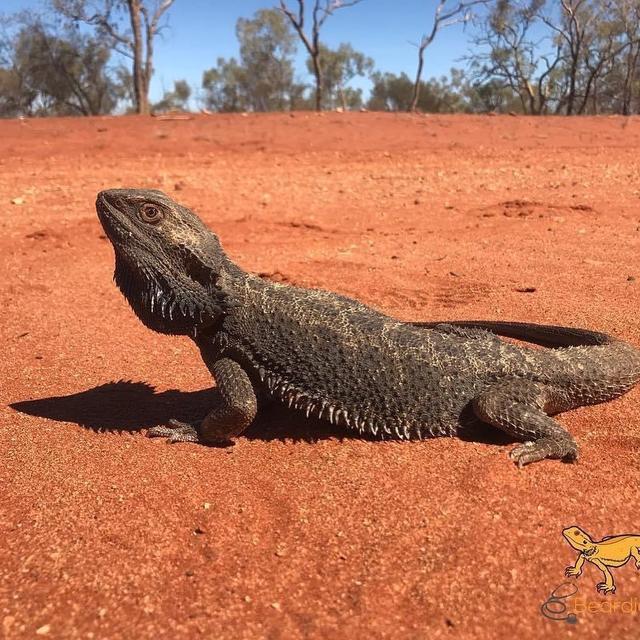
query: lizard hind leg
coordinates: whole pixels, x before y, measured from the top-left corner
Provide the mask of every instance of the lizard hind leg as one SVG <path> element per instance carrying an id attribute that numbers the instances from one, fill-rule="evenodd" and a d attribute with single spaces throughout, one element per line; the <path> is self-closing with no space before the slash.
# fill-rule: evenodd
<path id="1" fill-rule="evenodd" d="M 516 446 L 510 453 L 510 457 L 519 467 L 547 458 L 563 459 L 567 461 L 575 461 L 578 456 L 577 445 L 571 435 L 557 422 L 548 415 L 572 408 L 568 398 L 561 390 L 550 385 L 526 379 L 513 379 L 490 387 L 474 399 L 473 408 L 476 415 L 483 421 L 524 442 Z"/>

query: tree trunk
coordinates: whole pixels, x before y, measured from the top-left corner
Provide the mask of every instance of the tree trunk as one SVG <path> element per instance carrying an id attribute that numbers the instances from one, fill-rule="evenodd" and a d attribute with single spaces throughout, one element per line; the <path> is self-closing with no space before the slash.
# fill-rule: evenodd
<path id="1" fill-rule="evenodd" d="M 149 114 L 148 91 L 148 81 L 145 77 L 145 69 L 143 61 L 143 43 L 141 21 L 140 0 L 127 0 L 133 36 L 133 72 L 134 94 L 136 110 L 138 114 Z"/>
<path id="2" fill-rule="evenodd" d="M 316 86 L 315 95 L 315 111 L 322 111 L 323 88 L 322 87 L 322 71 L 320 66 L 319 57 L 319 52 L 317 49 L 312 56 L 313 68 Z"/>
<path id="3" fill-rule="evenodd" d="M 411 103 L 409 109 L 410 112 L 416 112 L 419 100 L 420 95 L 420 91 L 421 77 L 423 69 L 424 61 L 424 47 L 420 46 L 419 51 L 417 72 L 416 73 L 416 78 L 414 83 L 413 92 Z"/>
<path id="4" fill-rule="evenodd" d="M 340 98 L 341 106 L 344 112 L 348 111 L 348 107 L 346 99 L 346 94 L 343 86 L 339 86 L 338 90 L 339 98 Z"/>
<path id="5" fill-rule="evenodd" d="M 148 114 L 150 112 L 149 97 L 150 82 L 153 74 L 153 56 L 154 52 L 153 41 L 155 33 L 154 34 L 153 26 L 147 23 L 146 26 L 146 47 L 145 56 L 144 79 L 144 97 L 145 109 L 144 113 Z"/>
<path id="6" fill-rule="evenodd" d="M 635 52 L 634 51 L 634 46 L 630 46 L 626 64 L 624 84 L 623 87 L 622 106 L 621 111 L 623 115 L 631 115 L 632 111 L 633 93 L 634 80 L 637 74 L 638 63 L 638 59 L 640 56 L 640 46 L 636 45 Z"/>
<path id="7" fill-rule="evenodd" d="M 573 115 L 573 111 L 575 98 L 576 86 L 577 64 L 577 59 L 573 57 L 570 71 L 569 86 L 569 93 L 567 97 L 567 107 L 566 115 L 570 116 Z"/>

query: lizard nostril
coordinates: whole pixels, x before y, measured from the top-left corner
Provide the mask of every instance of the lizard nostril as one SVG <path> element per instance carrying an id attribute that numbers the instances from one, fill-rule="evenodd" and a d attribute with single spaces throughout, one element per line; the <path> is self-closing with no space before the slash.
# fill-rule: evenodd
<path id="1" fill-rule="evenodd" d="M 112 196 L 106 199 L 112 207 L 121 212 L 126 211 L 126 203 L 125 199 L 119 196 Z"/>

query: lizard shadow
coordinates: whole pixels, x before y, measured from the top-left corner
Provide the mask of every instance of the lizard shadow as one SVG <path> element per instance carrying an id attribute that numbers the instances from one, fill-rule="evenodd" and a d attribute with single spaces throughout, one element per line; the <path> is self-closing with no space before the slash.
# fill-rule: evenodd
<path id="1" fill-rule="evenodd" d="M 99 432 L 135 432 L 167 423 L 172 418 L 182 421 L 190 422 L 199 420 L 207 413 L 212 403 L 213 388 L 189 392 L 170 390 L 158 392 L 148 383 L 121 380 L 100 385 L 74 394 L 14 402 L 8 406 L 22 413 L 58 421 L 75 423 L 82 427 Z M 290 439 L 312 443 L 327 438 L 350 439 L 359 436 L 316 419 L 309 418 L 280 406 L 268 405 L 258 416 L 250 428 L 245 431 L 242 436 L 252 440 L 277 440 Z"/>
<path id="2" fill-rule="evenodd" d="M 22 413 L 58 421 L 75 423 L 82 427 L 99 432 L 134 432 L 165 424 L 172 418 L 188 422 L 197 421 L 205 415 L 212 403 L 213 388 L 189 392 L 174 390 L 158 392 L 147 382 L 120 381 L 107 383 L 73 394 L 15 402 L 8 406 Z M 382 442 L 372 436 L 362 435 L 312 417 L 306 418 L 303 414 L 274 403 L 265 406 L 259 413 L 255 421 L 241 436 L 250 440 L 272 441 L 289 439 L 310 443 L 331 438 L 346 440 L 354 439 Z M 470 414 L 461 416 L 465 427 L 457 434 L 460 439 L 489 444 L 503 444 L 514 441 L 503 433 L 478 421 Z"/>

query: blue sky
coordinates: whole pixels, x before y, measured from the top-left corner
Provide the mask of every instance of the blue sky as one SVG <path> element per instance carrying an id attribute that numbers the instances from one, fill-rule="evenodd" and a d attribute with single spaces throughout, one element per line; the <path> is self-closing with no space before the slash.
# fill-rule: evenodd
<path id="1" fill-rule="evenodd" d="M 203 70 L 214 66 L 217 58 L 238 55 L 238 46 L 235 34 L 235 25 L 238 17 L 251 17 L 256 10 L 276 6 L 276 0 L 177 0 L 167 14 L 167 29 L 156 41 L 155 72 L 151 88 L 151 100 L 158 100 L 165 89 L 171 89 L 175 80 L 185 78 L 196 91 L 201 85 Z M 322 31 L 322 41 L 333 47 L 343 42 L 349 42 L 358 50 L 373 58 L 377 69 L 397 73 L 404 71 L 411 76 L 415 73 L 417 52 L 410 42 L 417 42 L 423 33 L 430 27 L 436 0 L 363 0 L 358 5 L 342 9 L 327 20 Z M 459 24 L 441 31 L 427 53 L 424 73 L 426 77 L 445 75 L 452 66 L 465 66 L 458 59 L 468 51 L 467 36 Z M 0 0 L 0 11 L 7 13 L 22 9 L 31 9 L 43 6 L 42 0 Z M 300 44 L 297 60 L 298 78 L 310 82 L 305 65 L 306 54 Z M 359 81 L 356 85 L 366 89 L 371 85 L 366 81 Z M 291 7 L 297 4 L 295 0 L 288 0 Z"/>

